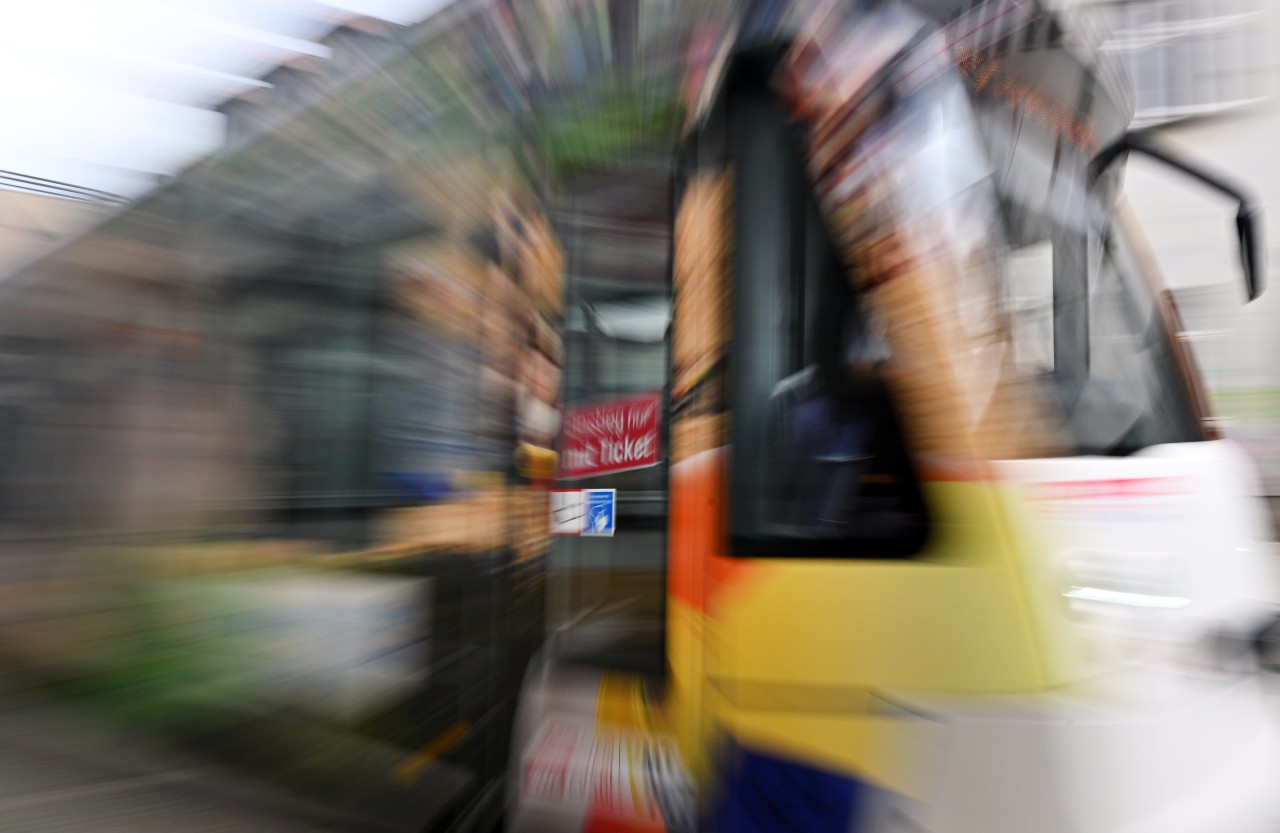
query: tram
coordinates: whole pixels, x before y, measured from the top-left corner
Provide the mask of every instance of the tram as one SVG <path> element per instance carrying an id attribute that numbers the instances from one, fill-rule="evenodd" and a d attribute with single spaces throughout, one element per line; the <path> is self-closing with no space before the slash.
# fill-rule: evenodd
<path id="1" fill-rule="evenodd" d="M 688 107 L 674 172 L 666 676 L 655 681 L 549 652 L 526 681 L 509 784 L 509 830 L 1140 831 L 1245 830 L 1265 821 L 1280 759 L 1251 645 L 1271 614 L 1250 596 L 1263 579 L 1268 531 L 1250 462 L 1217 433 L 1195 364 L 1122 189 L 1123 157 L 1142 152 L 1237 200 L 1244 298 L 1262 292 L 1256 208 L 1246 193 L 1128 129 L 1132 108 L 1124 86 L 1062 15 L 1033 2 L 809 5 L 793 16 L 754 9 L 691 60 Z"/>

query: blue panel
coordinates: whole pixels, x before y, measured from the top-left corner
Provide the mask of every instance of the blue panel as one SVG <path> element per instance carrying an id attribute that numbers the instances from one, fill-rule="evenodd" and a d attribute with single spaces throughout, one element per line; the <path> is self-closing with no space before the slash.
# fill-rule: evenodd
<path id="1" fill-rule="evenodd" d="M 610 489 L 584 490 L 584 499 L 586 504 L 587 520 L 587 527 L 583 534 L 589 536 L 614 536 L 616 519 L 616 490 Z"/>
<path id="2" fill-rule="evenodd" d="M 719 792 L 715 802 L 710 828 L 715 833 L 768 833 L 773 831 L 816 833 L 846 833 L 853 830 L 866 796 L 867 787 L 854 778 L 735 746 L 726 757 Z"/>

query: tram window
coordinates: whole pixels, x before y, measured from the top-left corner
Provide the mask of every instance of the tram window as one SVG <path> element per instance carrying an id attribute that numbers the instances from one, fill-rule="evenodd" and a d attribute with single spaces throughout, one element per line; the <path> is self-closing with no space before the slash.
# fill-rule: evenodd
<path id="1" fill-rule="evenodd" d="M 1126 455 L 1154 445 L 1203 439 L 1188 392 L 1178 374 L 1175 358 L 1151 292 L 1122 227 L 1113 225 L 1087 232 L 1074 232 L 1064 227 L 1051 228 L 1039 218 L 1025 217 L 1027 224 L 1052 236 L 1011 252 L 1005 302 L 1012 316 L 1015 358 L 1019 371 L 1049 379 L 1057 405 L 1073 438 L 1075 453 Z"/>
<path id="2" fill-rule="evenodd" d="M 1043 241 L 1009 253 L 1009 277 L 1005 284 L 1005 303 L 1011 320 L 1014 360 L 1019 372 L 1034 375 L 1052 373 L 1054 368 L 1053 305 L 1053 249 L 1051 241 Z"/>
<path id="3" fill-rule="evenodd" d="M 1071 423 L 1081 452 L 1127 455 L 1158 444 L 1198 441 L 1204 438 L 1187 390 L 1178 373 L 1170 341 L 1156 308 L 1156 300 L 1141 274 L 1141 267 L 1122 228 L 1113 228 L 1092 243 L 1098 251 L 1088 281 L 1088 368 L 1086 380 L 1072 404 Z"/>
<path id="4" fill-rule="evenodd" d="M 922 548 L 927 527 L 925 507 L 888 390 L 877 370 L 881 363 L 892 359 L 852 285 L 817 208 L 783 112 L 768 96 L 748 91 L 729 92 L 730 156 L 735 181 L 734 334 L 730 365 L 731 415 L 731 536 L 734 555 L 769 557 L 904 557 Z"/>

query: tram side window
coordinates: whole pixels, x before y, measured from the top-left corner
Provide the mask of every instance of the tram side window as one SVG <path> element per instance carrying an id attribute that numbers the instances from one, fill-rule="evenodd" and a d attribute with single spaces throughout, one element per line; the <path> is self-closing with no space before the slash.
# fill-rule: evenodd
<path id="1" fill-rule="evenodd" d="M 1009 276 L 1005 283 L 1005 303 L 1011 317 L 1015 366 L 1021 373 L 1032 375 L 1052 374 L 1054 370 L 1053 305 L 1053 246 L 1051 241 L 1046 240 L 1009 252 Z"/>
<path id="2" fill-rule="evenodd" d="M 928 528 L 925 507 L 890 397 L 877 368 L 893 358 L 850 282 L 819 213 L 783 112 L 770 98 L 747 90 L 729 93 L 730 156 L 735 181 L 734 334 L 731 358 L 731 540 L 734 555 L 769 557 L 904 557 L 920 550 Z"/>
<path id="3" fill-rule="evenodd" d="M 1018 241 L 1035 240 L 1011 252 L 1009 276 L 1005 284 L 1005 304 L 1013 319 L 1015 361 L 1019 371 L 1048 381 L 1077 454 L 1128 455 L 1157 444 L 1195 441 L 1203 437 L 1151 293 L 1129 242 L 1120 226 L 1086 232 L 1054 227 L 1024 211 L 1023 227 L 1013 227 L 1011 237 Z"/>

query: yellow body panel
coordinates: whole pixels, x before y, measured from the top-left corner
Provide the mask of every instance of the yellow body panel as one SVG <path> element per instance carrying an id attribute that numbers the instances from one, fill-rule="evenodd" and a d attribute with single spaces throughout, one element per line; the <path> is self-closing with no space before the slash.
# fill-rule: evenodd
<path id="1" fill-rule="evenodd" d="M 895 690 L 989 694 L 1040 691 L 1054 684 L 1063 664 L 1046 654 L 1046 646 L 1060 643 L 1042 638 L 1052 619 L 1033 610 L 1018 542 L 1007 522 L 1008 496 L 993 482 L 932 482 L 924 485 L 936 530 L 924 552 L 904 560 L 841 559 L 754 559 L 748 575 L 710 587 L 704 610 L 673 597 L 668 612 L 668 648 L 673 674 L 672 718 L 693 777 L 703 778 L 719 732 L 761 750 L 822 765 L 912 796 L 921 789 L 925 748 L 937 740 L 938 726 L 894 710 L 882 693 Z M 671 471 L 675 487 L 689 468 L 679 462 Z M 703 459 L 692 466 L 715 466 Z"/>
<path id="2" fill-rule="evenodd" d="M 891 561 L 836 559 L 793 561 L 778 559 L 766 561 L 767 580 L 744 582 L 730 591 L 718 613 L 724 645 L 714 676 L 739 685 L 750 698 L 752 688 L 795 687 L 797 703 L 813 700 L 813 687 L 834 687 L 852 692 L 889 688 L 960 692 L 1004 692 L 1040 690 L 1045 685 L 1044 658 L 1038 654 L 1022 585 L 1016 577 L 1016 564 L 995 521 L 990 483 L 934 483 L 927 486 L 927 495 L 939 524 L 938 534 L 917 558 Z"/>

